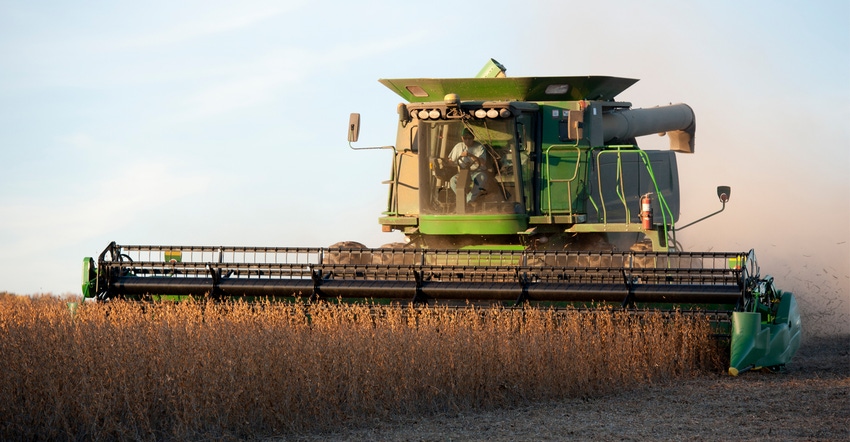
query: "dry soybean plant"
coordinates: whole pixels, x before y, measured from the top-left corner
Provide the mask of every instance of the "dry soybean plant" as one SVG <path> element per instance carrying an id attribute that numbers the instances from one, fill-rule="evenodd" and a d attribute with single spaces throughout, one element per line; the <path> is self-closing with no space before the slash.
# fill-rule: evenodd
<path id="1" fill-rule="evenodd" d="M 65 299 L 0 296 L 0 414 L 0 439 L 121 439 L 146 440 L 240 438 L 318 431 L 394 416 L 506 407 L 567 397 L 601 395 L 651 382 L 662 382 L 717 368 L 720 358 L 707 321 L 683 315 L 641 314 L 607 310 L 594 311 L 465 307 L 386 307 L 329 303 L 221 302 L 142 303 L 130 302 L 87 303 L 70 312 Z"/>

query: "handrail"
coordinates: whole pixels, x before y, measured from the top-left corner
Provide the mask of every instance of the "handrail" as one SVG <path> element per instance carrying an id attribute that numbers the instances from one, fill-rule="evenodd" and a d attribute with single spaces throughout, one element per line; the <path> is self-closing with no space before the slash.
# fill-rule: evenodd
<path id="1" fill-rule="evenodd" d="M 622 153 L 627 152 L 636 153 L 641 160 L 649 177 L 653 184 L 653 188 L 661 208 L 662 222 L 666 238 L 668 234 L 668 224 L 667 220 L 669 216 L 671 229 L 674 218 L 672 212 L 664 196 L 659 189 L 648 154 L 634 145 L 611 145 L 603 147 L 596 158 L 597 176 L 597 182 L 603 215 L 602 223 L 607 225 L 607 211 L 602 190 L 601 158 L 603 154 L 617 154 L 617 183 L 620 185 L 617 188 L 617 193 L 624 207 L 626 224 L 631 224 L 631 217 L 628 205 L 622 193 Z"/>
<path id="2" fill-rule="evenodd" d="M 572 183 L 577 178 L 581 159 L 582 150 L 577 144 L 573 145 L 566 145 L 552 144 L 546 150 L 544 154 L 545 161 L 546 175 L 547 203 L 547 209 L 546 214 L 550 219 L 555 212 L 552 208 L 552 193 L 551 191 L 552 183 L 562 182 L 567 183 L 567 195 L 568 199 L 567 210 L 557 213 L 572 215 L 573 211 L 572 187 Z M 549 159 L 550 151 L 567 151 L 572 148 L 576 150 L 576 161 L 573 169 L 574 173 L 572 177 L 564 179 L 552 179 L 550 169 L 550 163 Z"/>
<path id="3" fill-rule="evenodd" d="M 610 146 L 604 146 L 600 152 L 596 155 L 597 179 L 597 184 L 599 191 L 600 202 L 602 207 L 602 224 L 607 224 L 607 208 L 604 196 L 602 178 L 601 158 L 603 154 L 610 153 L 617 155 L 616 190 L 618 198 L 619 197 L 625 212 L 625 219 L 627 225 L 631 224 L 631 218 L 629 209 L 623 193 L 622 166 L 622 158 L 621 153 L 624 149 L 633 152 L 640 152 L 636 145 L 612 145 Z"/>

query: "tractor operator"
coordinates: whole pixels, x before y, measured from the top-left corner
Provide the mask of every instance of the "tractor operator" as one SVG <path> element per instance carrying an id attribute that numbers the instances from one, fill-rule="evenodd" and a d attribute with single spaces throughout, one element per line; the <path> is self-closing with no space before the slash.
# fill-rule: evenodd
<path id="1" fill-rule="evenodd" d="M 456 144 L 449 155 L 449 159 L 460 169 L 469 169 L 472 186 L 471 190 L 466 196 L 467 203 L 473 202 L 485 190 L 487 183 L 487 176 L 485 172 L 485 168 L 487 163 L 487 154 L 486 149 L 480 142 L 476 141 L 473 132 L 467 128 L 464 128 L 461 133 L 462 141 Z M 450 187 L 457 194 L 457 185 L 458 175 L 456 174 L 450 179 Z"/>

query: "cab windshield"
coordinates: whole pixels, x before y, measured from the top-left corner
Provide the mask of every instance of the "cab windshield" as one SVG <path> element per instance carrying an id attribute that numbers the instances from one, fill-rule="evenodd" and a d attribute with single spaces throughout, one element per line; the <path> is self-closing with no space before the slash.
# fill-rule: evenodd
<path id="1" fill-rule="evenodd" d="M 522 213 L 522 196 L 516 187 L 518 170 L 514 166 L 518 161 L 513 119 L 485 120 L 470 122 L 446 121 L 420 122 L 418 137 L 420 165 L 420 207 L 423 214 L 510 213 Z"/>

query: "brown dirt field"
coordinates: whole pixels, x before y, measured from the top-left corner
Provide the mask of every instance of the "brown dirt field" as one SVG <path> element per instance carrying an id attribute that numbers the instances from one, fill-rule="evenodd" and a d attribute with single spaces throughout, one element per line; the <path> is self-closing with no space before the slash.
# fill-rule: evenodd
<path id="1" fill-rule="evenodd" d="M 342 428 L 335 433 L 303 435 L 286 440 L 314 441 L 325 440 L 367 441 L 483 441 L 610 440 L 627 441 L 650 440 L 798 440 L 815 441 L 850 440 L 850 334 L 807 338 L 786 370 L 780 373 L 749 372 L 736 377 L 718 373 L 672 383 L 644 386 L 614 395 L 594 398 L 575 398 L 513 409 L 473 412 L 415 418 L 405 417 L 389 421 L 377 421 L 359 428 Z"/>

